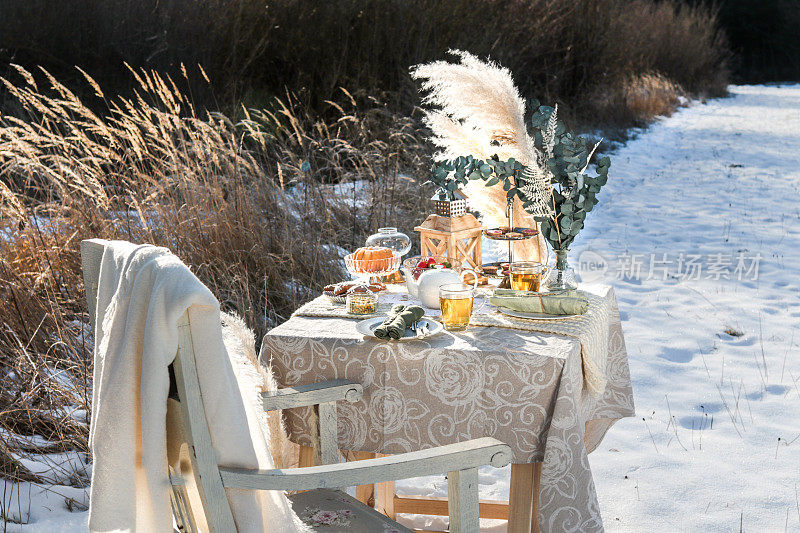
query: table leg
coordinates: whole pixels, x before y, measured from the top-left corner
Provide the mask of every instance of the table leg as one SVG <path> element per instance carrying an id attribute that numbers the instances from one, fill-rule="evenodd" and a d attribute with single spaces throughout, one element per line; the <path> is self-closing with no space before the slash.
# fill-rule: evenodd
<path id="1" fill-rule="evenodd" d="M 511 469 L 509 503 L 508 533 L 530 533 L 533 529 L 533 499 L 535 479 L 535 462 L 526 464 L 512 464 Z M 538 530 L 538 519 L 536 522 Z"/>
<path id="2" fill-rule="evenodd" d="M 394 481 L 388 481 L 375 484 L 376 495 L 375 493 L 375 509 L 393 520 L 396 518 L 395 507 L 395 485 Z M 378 457 L 382 457 L 387 455 L 381 454 L 377 454 Z"/>
<path id="3" fill-rule="evenodd" d="M 299 458 L 298 467 L 306 467 L 315 466 L 314 457 L 314 452 L 313 447 L 301 445 L 299 447 Z"/>
<path id="4" fill-rule="evenodd" d="M 371 507 L 375 507 L 375 485 L 361 485 L 356 487 L 356 498 L 363 503 Z M 349 461 L 353 461 L 371 459 L 376 457 L 376 453 L 369 452 L 349 451 L 345 453 L 345 458 Z"/>
<path id="5" fill-rule="evenodd" d="M 533 463 L 534 471 L 533 491 L 532 502 L 531 533 L 541 533 L 539 522 L 539 506 L 540 486 L 543 462 Z"/>

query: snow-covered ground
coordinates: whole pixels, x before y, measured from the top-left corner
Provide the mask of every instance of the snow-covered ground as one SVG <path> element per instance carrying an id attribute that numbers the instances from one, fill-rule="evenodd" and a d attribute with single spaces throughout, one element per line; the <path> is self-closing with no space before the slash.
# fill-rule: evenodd
<path id="1" fill-rule="evenodd" d="M 614 284 L 621 309 L 638 413 L 637 417 L 618 422 L 590 458 L 607 531 L 800 531 L 800 242 L 800 85 L 731 87 L 732 97 L 694 105 L 658 122 L 612 155 L 611 177 L 570 256 L 584 278 L 605 279 Z M 62 497 L 27 485 L 17 486 L 10 507 L 27 511 L 26 499 L 31 492 L 30 526 L 9 525 L 9 531 L 80 531 L 86 513 L 68 513 Z M 507 499 L 509 469 L 481 471 L 481 497 Z M 400 493 L 446 495 L 443 476 L 398 482 Z M 504 522 L 485 523 L 485 531 L 505 531 Z M 443 525 L 442 520 L 416 518 L 414 525 Z"/>
<path id="2" fill-rule="evenodd" d="M 631 532 L 800 531 L 800 283 L 800 86 L 732 86 L 731 97 L 685 108 L 655 124 L 612 155 L 611 177 L 571 254 L 574 263 L 606 263 L 606 271 L 582 269 L 583 278 L 604 278 L 614 284 L 621 308 L 638 416 L 618 422 L 590 458 L 606 530 Z M 508 468 L 482 472 L 481 497 L 508 498 Z M 400 491 L 442 495 L 447 488 L 440 477 L 399 483 Z M 505 531 L 502 523 L 484 530 Z"/>

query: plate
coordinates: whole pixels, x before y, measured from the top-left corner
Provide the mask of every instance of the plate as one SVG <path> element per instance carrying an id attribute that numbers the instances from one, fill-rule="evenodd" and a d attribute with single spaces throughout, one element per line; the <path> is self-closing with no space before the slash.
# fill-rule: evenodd
<path id="1" fill-rule="evenodd" d="M 383 323 L 386 317 L 377 317 L 360 321 L 356 325 L 357 332 L 369 337 L 376 338 L 373 331 L 378 326 Z M 422 317 L 419 322 L 428 325 L 429 333 L 422 338 L 424 339 L 439 333 L 444 329 L 442 324 L 431 319 Z M 396 340 L 401 341 L 413 340 L 417 338 L 415 332 L 407 328 L 403 337 Z M 393 341 L 396 339 L 378 339 L 381 340 L 389 340 Z"/>
<path id="2" fill-rule="evenodd" d="M 522 312 L 500 307 L 496 307 L 498 311 L 509 316 L 520 318 L 551 321 L 558 320 L 564 320 L 574 318 L 581 315 L 571 314 L 573 315 L 553 315 L 541 313 L 530 313 Z"/>
<path id="3" fill-rule="evenodd" d="M 508 265 L 510 264 L 506 261 L 499 261 L 495 262 L 485 263 L 480 266 L 482 275 L 491 278 L 499 279 L 503 279 L 508 277 L 507 270 L 508 267 L 504 268 L 502 266 L 503 264 Z M 484 271 L 484 267 L 498 267 L 496 274 L 490 274 Z"/>
<path id="4" fill-rule="evenodd" d="M 332 303 L 342 304 L 346 304 L 346 297 L 347 293 L 340 295 L 336 295 L 331 292 L 326 291 L 322 291 L 322 294 L 328 298 Z M 382 293 L 386 291 L 385 285 L 383 290 L 376 291 L 372 293 L 377 295 Z M 356 283 L 358 282 L 351 281 L 350 283 Z M 342 283 L 347 283 L 349 282 L 339 282 Z"/>
<path id="5" fill-rule="evenodd" d="M 487 232 L 502 231 L 500 228 L 488 228 L 483 231 L 484 236 L 491 240 L 514 241 L 531 239 L 538 236 L 539 232 L 534 228 L 528 228 L 514 227 L 500 235 L 491 235 Z M 536 233 L 528 235 L 522 235 L 515 237 L 508 237 L 506 233 L 515 232 L 519 233 L 523 230 L 529 230 L 533 229 Z"/>

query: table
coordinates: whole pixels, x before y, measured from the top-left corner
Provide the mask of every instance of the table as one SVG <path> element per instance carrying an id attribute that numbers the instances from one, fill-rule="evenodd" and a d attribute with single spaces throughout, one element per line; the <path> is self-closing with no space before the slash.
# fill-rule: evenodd
<path id="1" fill-rule="evenodd" d="M 339 403 L 339 449 L 369 454 L 393 454 L 447 444 L 490 435 L 510 445 L 514 454 L 508 515 L 510 531 L 602 531 L 602 522 L 587 457 L 617 419 L 634 415 L 633 396 L 619 314 L 613 288 L 604 286 L 589 289 L 609 301 L 611 312 L 606 368 L 607 386 L 599 398 L 588 394 L 583 385 L 580 341 L 571 337 L 496 327 L 473 327 L 458 335 L 447 332 L 427 339 L 388 343 L 365 338 L 355 331 L 356 319 L 295 316 L 265 335 L 260 356 L 263 364 L 271 363 L 281 386 L 291 386 L 344 377 L 364 384 L 364 400 L 353 404 Z M 290 438 L 301 445 L 311 446 L 312 411 L 306 407 L 285 413 Z"/>

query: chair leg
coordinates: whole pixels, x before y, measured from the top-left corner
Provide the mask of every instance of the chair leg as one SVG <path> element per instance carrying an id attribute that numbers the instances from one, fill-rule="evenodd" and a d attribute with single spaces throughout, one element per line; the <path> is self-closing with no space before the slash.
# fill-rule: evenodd
<path id="1" fill-rule="evenodd" d="M 172 512 L 176 525 L 175 531 L 181 533 L 185 532 L 184 518 L 181 510 L 177 500 L 178 497 L 173 486 L 172 493 L 170 496 L 170 501 Z"/>
<path id="2" fill-rule="evenodd" d="M 479 533 L 479 505 L 478 482 L 478 468 L 470 468 L 463 470 L 448 472 L 448 491 L 449 501 L 448 505 L 450 521 L 449 526 L 450 533 Z"/>
<path id="3" fill-rule="evenodd" d="M 174 514 L 178 529 L 181 533 L 196 533 L 198 530 L 193 520 L 193 516 L 188 503 L 188 497 L 185 486 L 181 485 L 172 485 L 172 494 L 170 498 Z"/>

